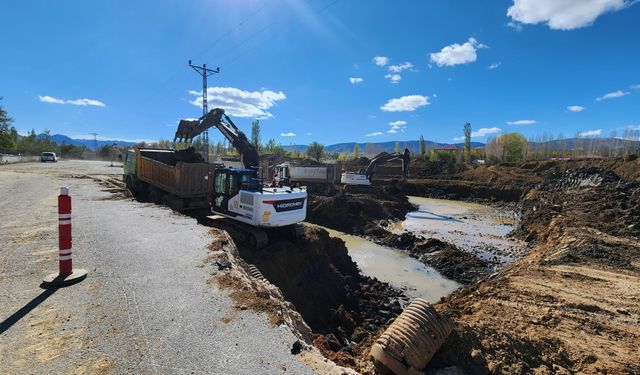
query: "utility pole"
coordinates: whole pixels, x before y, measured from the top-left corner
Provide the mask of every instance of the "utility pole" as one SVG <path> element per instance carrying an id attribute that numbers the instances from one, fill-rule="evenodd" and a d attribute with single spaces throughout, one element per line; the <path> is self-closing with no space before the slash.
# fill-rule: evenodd
<path id="1" fill-rule="evenodd" d="M 90 133 L 88 134 L 93 135 L 94 141 L 94 148 L 96 152 L 96 156 L 97 155 L 98 149 L 97 141 L 97 137 L 98 133 Z"/>
<path id="2" fill-rule="evenodd" d="M 202 78 L 203 86 L 202 92 L 203 106 L 203 116 L 207 114 L 208 110 L 207 93 L 208 86 L 207 81 L 207 76 L 220 72 L 220 68 L 218 66 L 215 70 L 213 69 L 208 69 L 204 63 L 202 66 L 193 65 L 191 60 L 188 61 L 189 66 L 193 68 Z M 203 134 L 205 151 L 203 156 L 207 163 L 209 161 L 209 144 L 208 129 Z"/>

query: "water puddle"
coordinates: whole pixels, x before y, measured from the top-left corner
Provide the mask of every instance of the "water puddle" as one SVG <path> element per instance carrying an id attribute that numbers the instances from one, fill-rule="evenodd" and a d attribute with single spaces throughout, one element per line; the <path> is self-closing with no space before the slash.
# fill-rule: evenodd
<path id="1" fill-rule="evenodd" d="M 393 226 L 392 231 L 396 232 L 407 231 L 429 238 L 435 238 L 452 243 L 463 250 L 475 253 L 479 258 L 503 265 L 520 256 L 525 248 L 525 243 L 506 237 L 516 223 L 515 212 L 506 211 L 483 205 L 458 201 L 409 196 L 409 201 L 418 207 L 418 210 L 408 213 L 405 220 Z"/>
<path id="2" fill-rule="evenodd" d="M 425 265 L 404 252 L 379 245 L 360 237 L 346 234 L 332 229 L 325 228 L 331 236 L 340 238 L 344 240 L 350 256 L 357 263 L 363 274 L 376 278 L 404 291 L 409 298 L 421 297 L 430 302 L 436 302 L 442 297 L 446 296 L 461 286 L 456 282 L 445 278 L 432 268 Z"/>

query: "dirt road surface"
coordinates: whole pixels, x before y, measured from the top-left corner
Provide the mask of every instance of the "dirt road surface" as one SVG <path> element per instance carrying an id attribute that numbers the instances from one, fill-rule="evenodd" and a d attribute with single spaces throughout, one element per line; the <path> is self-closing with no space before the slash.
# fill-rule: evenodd
<path id="1" fill-rule="evenodd" d="M 92 373 L 183 374 L 204 373 L 227 374 L 289 373 L 304 374 L 314 372 L 289 352 L 296 337 L 286 328 L 273 327 L 265 315 L 235 309 L 226 291 L 221 291 L 215 283 L 207 283 L 213 268 L 203 263 L 207 245 L 212 241 L 207 228 L 197 225 L 195 220 L 175 213 L 166 208 L 115 198 L 109 191 L 108 183 L 101 185 L 98 181 L 118 180 L 123 169 L 109 166 L 109 162 L 63 161 L 56 164 L 27 163 L 0 167 L 0 301 L 0 374 L 66 373 L 71 374 Z M 47 291 L 39 287 L 43 277 L 57 269 L 57 196 L 60 186 L 69 186 L 73 200 L 74 267 L 88 269 L 89 275 L 85 281 L 67 288 Z"/>

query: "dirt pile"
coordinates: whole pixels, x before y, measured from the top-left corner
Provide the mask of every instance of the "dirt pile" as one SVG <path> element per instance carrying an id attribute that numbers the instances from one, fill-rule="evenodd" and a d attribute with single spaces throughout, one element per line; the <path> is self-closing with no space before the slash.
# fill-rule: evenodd
<path id="1" fill-rule="evenodd" d="M 523 219 L 515 235 L 535 242 L 531 252 L 520 261 L 490 279 L 458 291 L 438 306 L 458 323 L 456 330 L 431 363 L 432 368 L 456 365 L 468 373 L 622 373 L 629 374 L 640 373 L 640 359 L 636 353 L 640 343 L 640 310 L 637 291 L 640 287 L 640 244 L 637 227 L 640 220 L 640 182 L 623 179 L 612 170 L 588 167 L 551 174 L 547 179 L 529 192 L 523 200 Z"/>
<path id="2" fill-rule="evenodd" d="M 352 261 L 342 240 L 330 237 L 325 230 L 318 228 L 306 228 L 305 237 L 295 240 L 280 240 L 259 251 L 240 248 L 240 255 L 248 263 L 255 265 L 270 282 L 279 287 L 286 299 L 293 304 L 315 334 L 314 343 L 327 356 L 340 365 L 357 367 L 356 357 L 363 350 L 358 346 L 368 341 L 376 331 L 401 312 L 399 300 L 402 294 L 385 283 L 361 275 L 357 265 Z"/>
<path id="3" fill-rule="evenodd" d="M 640 159 L 637 154 L 623 157 L 615 157 L 599 159 L 527 161 L 490 165 L 468 166 L 455 166 L 455 168 L 446 168 L 436 162 L 427 162 L 413 163 L 410 173 L 412 178 L 405 182 L 400 182 L 397 186 L 404 194 L 438 198 L 496 202 L 500 201 L 517 202 L 531 190 L 539 184 L 563 172 L 583 168 L 593 167 L 608 170 L 627 180 L 640 180 Z"/>
<path id="4" fill-rule="evenodd" d="M 612 171 L 589 167 L 558 173 L 529 193 L 522 202 L 522 222 L 514 234 L 523 239 L 544 241 L 557 227 L 582 226 L 617 236 L 627 237 L 640 236 L 640 181 L 625 181 Z"/>
<path id="5" fill-rule="evenodd" d="M 307 221 L 313 223 L 351 234 L 363 235 L 367 229 L 377 227 L 377 221 L 393 219 L 399 220 L 404 218 L 407 212 L 414 210 L 407 197 L 394 185 L 379 187 L 372 187 L 365 193 L 360 194 L 347 192 L 341 187 L 334 189 L 327 195 L 310 195 L 307 214 Z"/>

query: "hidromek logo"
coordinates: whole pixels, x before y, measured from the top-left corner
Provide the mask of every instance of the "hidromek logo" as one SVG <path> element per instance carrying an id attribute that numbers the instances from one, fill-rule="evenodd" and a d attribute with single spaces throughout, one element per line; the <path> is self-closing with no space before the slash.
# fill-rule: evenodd
<path id="1" fill-rule="evenodd" d="M 295 199 L 278 201 L 273 203 L 274 207 L 277 212 L 287 211 L 292 210 L 299 209 L 303 208 L 304 204 L 304 199 L 306 198 L 302 198 L 300 199 Z"/>

